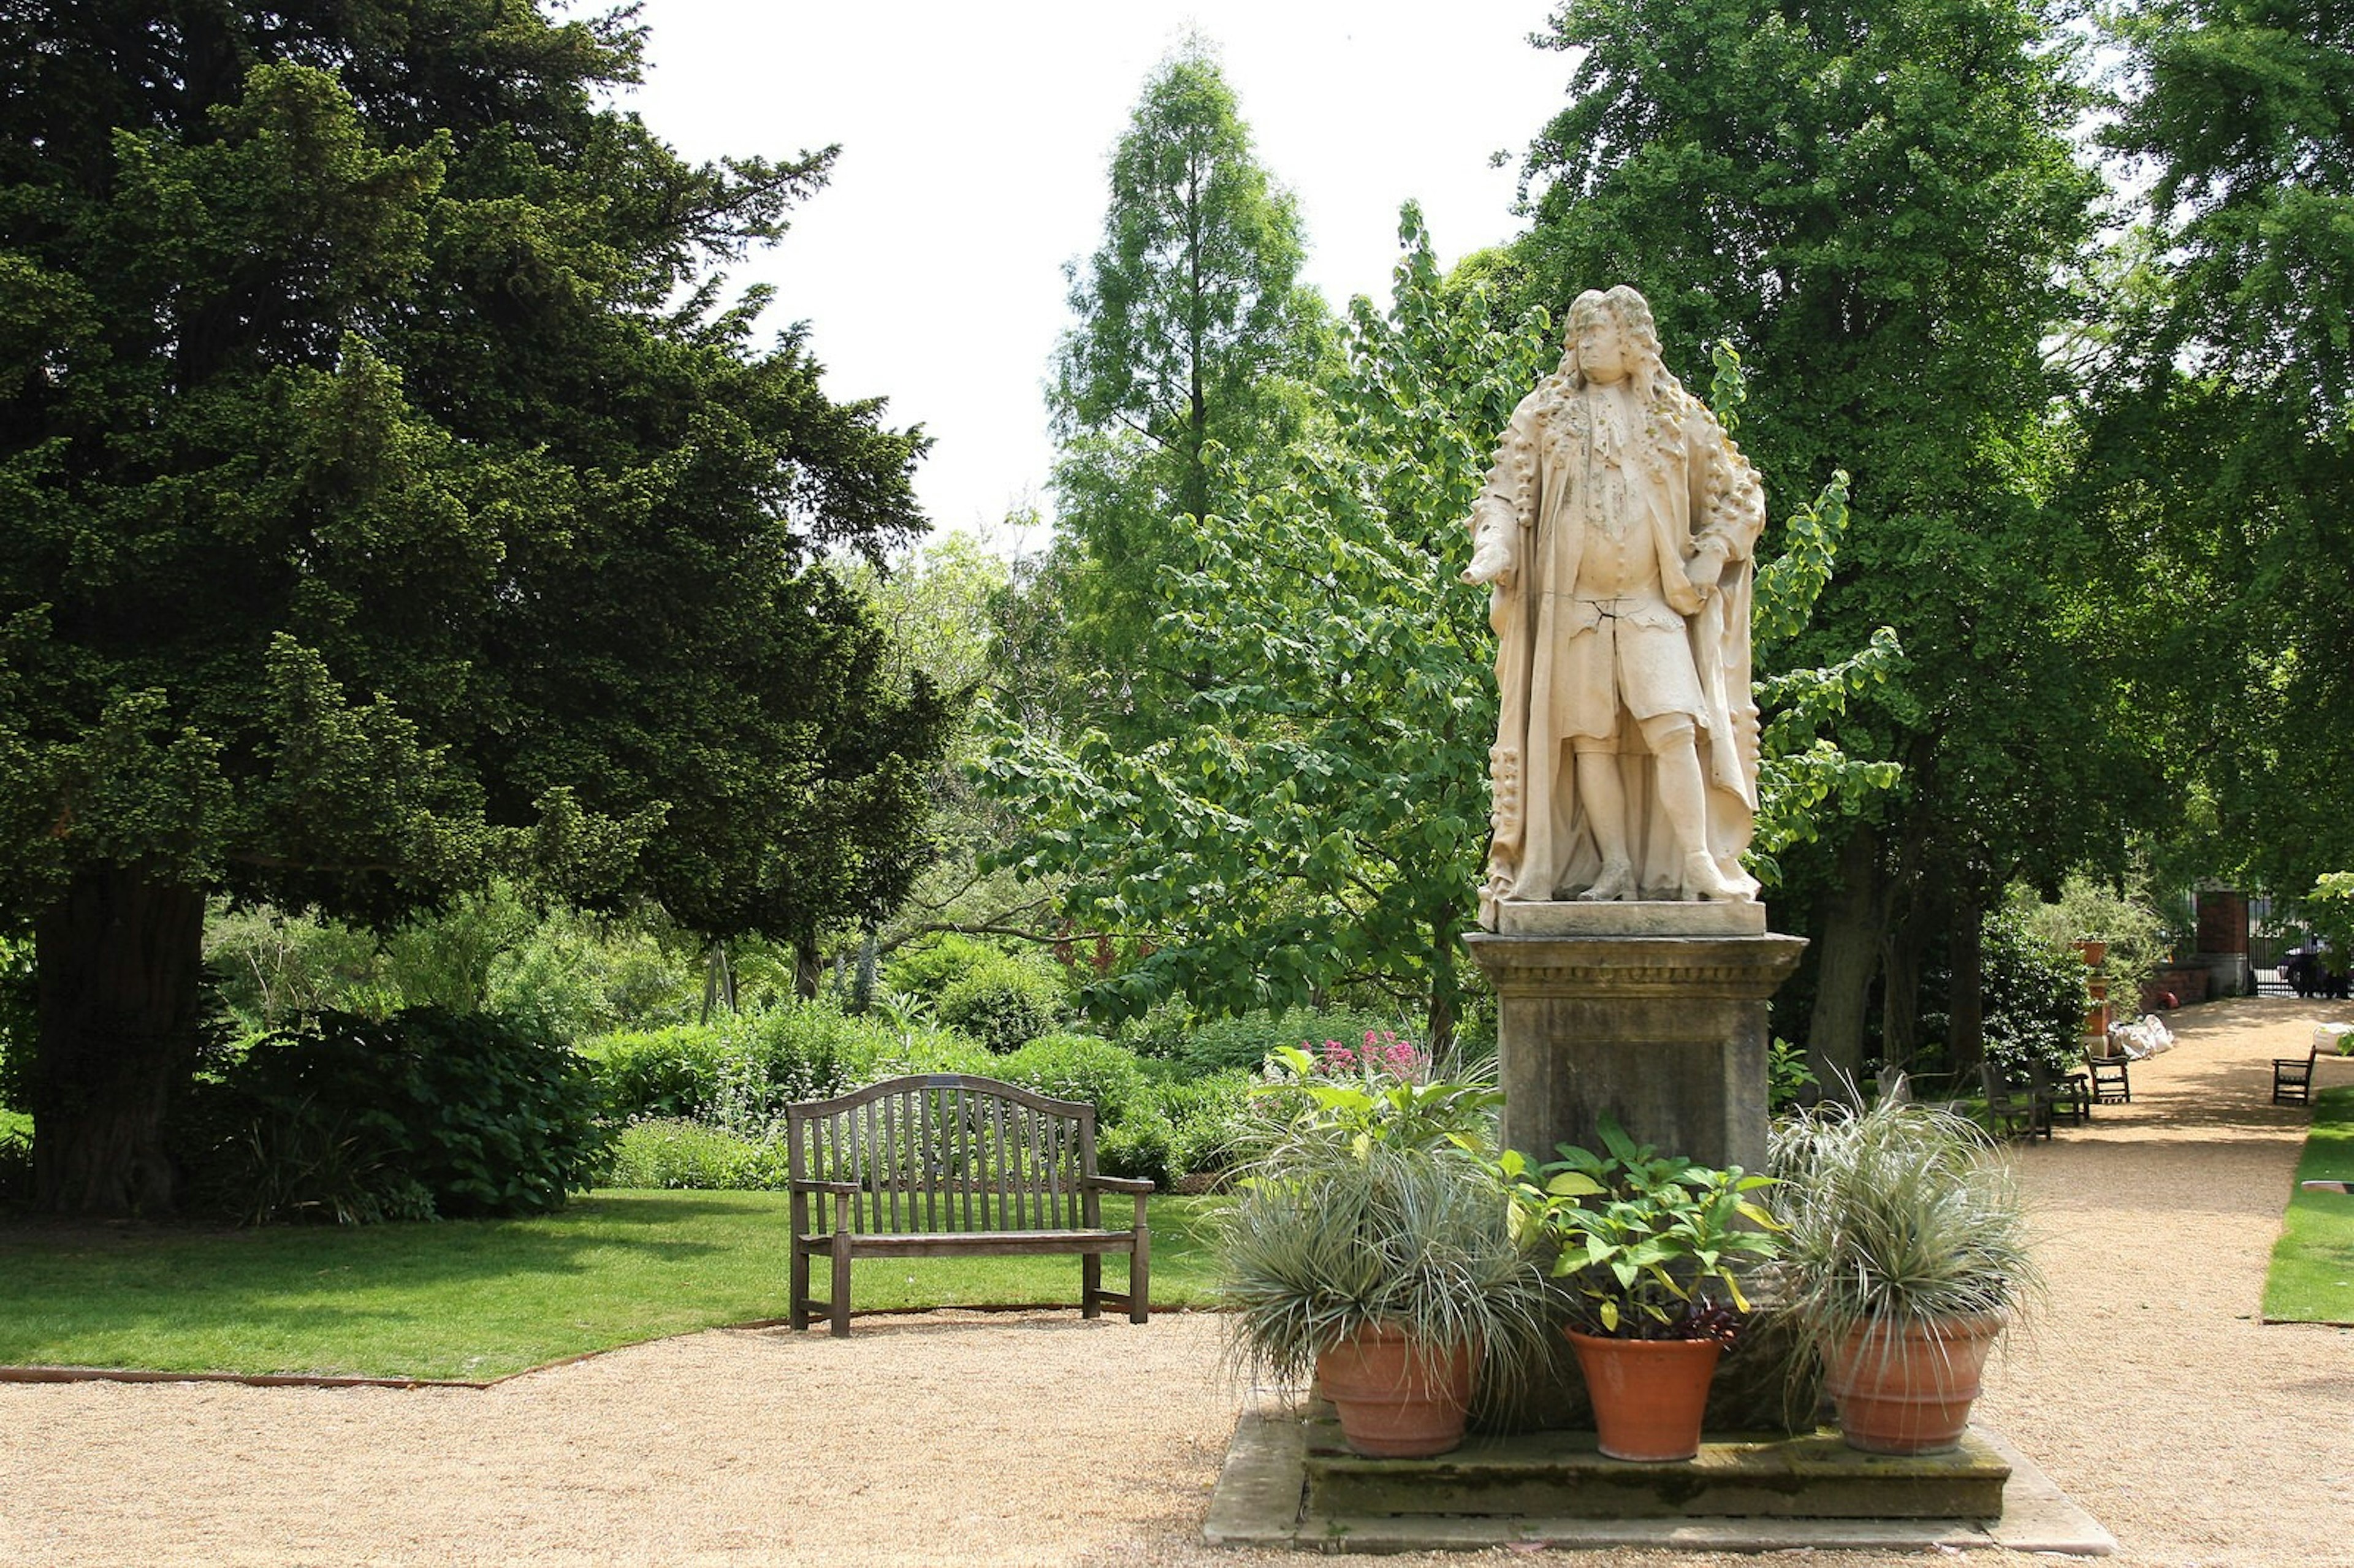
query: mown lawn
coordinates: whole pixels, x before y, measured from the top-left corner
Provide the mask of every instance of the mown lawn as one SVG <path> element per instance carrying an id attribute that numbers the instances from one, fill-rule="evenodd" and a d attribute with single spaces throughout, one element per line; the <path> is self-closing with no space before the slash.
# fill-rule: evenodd
<path id="1" fill-rule="evenodd" d="M 2262 1313 L 2267 1320 L 2354 1323 L 2354 1195 L 2305 1191 L 2293 1191 L 2267 1276 Z M 2310 1129 L 2296 1174 L 2299 1181 L 2309 1179 L 2354 1180 L 2354 1085 L 2325 1089 L 2315 1096 Z"/>
<path id="2" fill-rule="evenodd" d="M 525 1220 L 236 1230 L 0 1221 L 0 1364 L 488 1379 L 570 1356 L 723 1324 L 785 1316 L 787 1199 L 781 1193 L 600 1191 L 550 1216 Z M 863 1260 L 854 1266 L 854 1308 L 1066 1303 L 1076 1311 L 1080 1268 L 1077 1257 Z M 1156 1197 L 1150 1201 L 1155 1308 L 1207 1303 L 1212 1267 L 1203 1232 L 1217 1199 Z M 1125 1260 L 1107 1259 L 1106 1284 L 1124 1283 Z"/>

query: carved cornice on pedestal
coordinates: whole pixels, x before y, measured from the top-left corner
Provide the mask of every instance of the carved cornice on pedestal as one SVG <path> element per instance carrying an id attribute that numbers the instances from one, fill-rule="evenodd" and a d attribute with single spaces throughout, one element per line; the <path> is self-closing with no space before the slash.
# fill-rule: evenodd
<path id="1" fill-rule="evenodd" d="M 1772 933 L 1743 937 L 1559 937 L 1508 936 L 1474 930 L 1464 938 L 1472 956 L 1501 996 L 1573 997 L 1581 999 L 1674 997 L 1700 1000 L 1749 1001 L 1768 998 L 1795 968 L 1807 943 L 1804 938 Z"/>

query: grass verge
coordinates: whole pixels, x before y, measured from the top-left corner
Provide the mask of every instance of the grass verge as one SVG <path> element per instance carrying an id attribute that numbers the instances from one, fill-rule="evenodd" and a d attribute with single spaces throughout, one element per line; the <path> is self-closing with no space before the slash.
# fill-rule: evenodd
<path id="1" fill-rule="evenodd" d="M 2298 1190 L 2292 1191 L 2281 1236 L 2273 1252 L 2263 1302 L 2263 1316 L 2270 1321 L 2354 1323 L 2354 1195 Z M 2311 1124 L 2296 1174 L 2297 1179 L 2354 1180 L 2354 1085 L 2324 1089 L 2314 1097 Z"/>
<path id="2" fill-rule="evenodd" d="M 466 1379 L 494 1378 L 556 1360 L 700 1329 L 785 1315 L 788 1217 L 783 1193 L 600 1190 L 557 1214 L 523 1220 L 241 1230 L 0 1221 L 0 1364 Z M 861 1260 L 853 1266 L 854 1308 L 1078 1301 L 1080 1261 L 1068 1257 Z M 1213 1266 L 1204 1231 L 1218 1199 L 1150 1199 L 1155 1308 L 1207 1303 Z M 1125 1261 L 1107 1259 L 1106 1284 L 1124 1284 Z"/>

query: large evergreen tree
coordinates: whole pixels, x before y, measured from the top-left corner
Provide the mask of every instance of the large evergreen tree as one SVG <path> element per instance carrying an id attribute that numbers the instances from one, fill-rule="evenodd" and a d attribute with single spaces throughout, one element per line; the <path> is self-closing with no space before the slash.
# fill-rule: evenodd
<path id="1" fill-rule="evenodd" d="M 1062 450 L 1054 476 L 1063 538 L 1079 559 L 1067 577 L 1077 650 L 1129 681 L 1128 701 L 1163 676 L 1198 684 L 1199 672 L 1171 671 L 1153 641 L 1152 622 L 1162 609 L 1159 568 L 1187 562 L 1172 522 L 1232 504 L 1299 426 L 1301 384 L 1330 334 L 1322 302 L 1297 281 L 1304 252 L 1295 201 L 1257 161 L 1234 94 L 1208 48 L 1196 39 L 1164 62 L 1150 79 L 1112 156 L 1103 244 L 1087 263 L 1072 267 L 1071 307 L 1078 321 L 1059 348 L 1049 397 Z"/>
<path id="2" fill-rule="evenodd" d="M 928 683 L 890 683 L 871 611 L 814 561 L 827 546 L 880 549 L 920 526 L 907 484 L 921 438 L 884 428 L 877 405 L 832 405 L 799 338 L 752 347 L 753 301 L 716 312 L 713 265 L 780 232 L 788 207 L 821 184 L 830 154 L 689 166 L 609 98 L 636 72 L 638 39 L 624 19 L 556 25 L 526 0 L 303 0 L 264 7 L 174 0 L 36 1 L 0 9 L 0 919 L 37 934 L 40 1032 L 10 1046 L 30 1095 L 39 1199 L 51 1209 L 109 1213 L 170 1202 L 159 1124 L 198 1039 L 198 928 L 215 890 L 380 920 L 501 869 L 587 898 L 648 894 L 704 931 L 759 930 L 811 946 L 822 918 L 881 907 L 913 873 L 925 779 L 946 724 Z"/>
<path id="3" fill-rule="evenodd" d="M 1758 373 L 1743 435 L 1778 514 L 1841 466 L 1854 472 L 1853 534 L 1804 653 L 1824 658 L 1891 624 L 1908 654 L 1905 673 L 1854 708 L 1839 734 L 1849 752 L 1902 762 L 1905 787 L 1827 836 L 1819 854 L 1789 856 L 1785 915 L 1813 913 L 1818 1067 L 1857 1070 L 1873 980 L 1884 977 L 1889 1054 L 1905 1054 L 1922 966 L 1950 936 L 1966 975 L 1980 905 L 2022 865 L 2064 865 L 2114 841 L 2116 811 L 2140 798 L 2137 758 L 2104 752 L 2118 733 L 2063 609 L 2069 536 L 2044 503 L 2053 455 L 2051 408 L 2061 386 L 2044 356 L 2044 336 L 2074 312 L 2064 281 L 2091 237 L 2097 181 L 2073 158 L 2067 133 L 2084 101 L 2045 0 L 1566 0 L 1548 42 L 1577 53 L 1570 103 L 1535 142 L 1527 163 L 1536 220 L 1517 253 L 1556 309 L 1581 289 L 1631 281 L 1650 298 L 1671 355 L 1729 336 Z"/>

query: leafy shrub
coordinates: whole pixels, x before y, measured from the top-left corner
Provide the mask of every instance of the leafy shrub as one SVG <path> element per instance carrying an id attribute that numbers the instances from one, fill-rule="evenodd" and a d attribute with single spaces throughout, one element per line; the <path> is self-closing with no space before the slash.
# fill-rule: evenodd
<path id="1" fill-rule="evenodd" d="M 1772 1041 L 1768 1056 L 1768 1113 L 1776 1116 L 1797 1107 L 1807 1090 L 1819 1085 L 1818 1075 L 1808 1066 L 1805 1051 L 1778 1036 Z"/>
<path id="2" fill-rule="evenodd" d="M 1982 931 L 1981 974 L 1986 1053 L 1989 1061 L 2007 1075 L 2023 1075 L 2031 1061 L 2059 1072 L 2075 1065 L 2089 1000 L 2086 968 L 2072 948 L 2035 936 L 2015 910 L 1989 915 Z"/>
<path id="3" fill-rule="evenodd" d="M 2031 889 L 2016 885 L 2007 891 L 2007 906 L 2021 916 L 2029 931 L 2049 944 L 2065 948 L 2081 939 L 2098 939 L 2107 944 L 2103 968 L 2112 996 L 2134 999 L 2153 972 L 2167 961 L 2173 938 L 2167 916 L 2160 912 L 2151 892 L 2147 866 L 2136 864 L 2115 888 L 2079 873 L 2071 873 L 2062 883 L 2055 903 L 2040 903 Z"/>
<path id="4" fill-rule="evenodd" d="M 615 1187 L 717 1191 L 781 1191 L 788 1187 L 789 1171 L 785 1146 L 775 1140 L 758 1141 L 696 1122 L 670 1118 L 638 1122 L 623 1130 L 615 1141 L 610 1183 Z"/>
<path id="5" fill-rule="evenodd" d="M 254 1223 L 304 1217 L 360 1224 L 377 1219 L 534 1213 L 561 1207 L 569 1192 L 587 1189 L 602 1152 L 595 1084 L 574 1053 L 529 1023 L 492 1014 L 463 1015 L 416 1008 L 380 1022 L 348 1014 L 325 1013 L 304 1028 L 266 1035 L 196 1086 L 181 1125 L 195 1188 Z"/>
<path id="6" fill-rule="evenodd" d="M 942 1024 L 963 1033 L 994 1051 L 1006 1054 L 1053 1029 L 1065 998 L 1060 980 L 1037 961 L 1001 956 L 992 962 L 977 965 L 939 992 L 935 1011 Z"/>
<path id="7" fill-rule="evenodd" d="M 580 1046 L 598 1085 L 605 1113 L 618 1120 L 643 1118 L 688 1118 L 699 1113 L 709 1096 L 721 1030 L 711 1026 L 680 1025 L 653 1031 L 616 1033 L 584 1041 Z"/>
<path id="8" fill-rule="evenodd" d="M 1263 1140 L 1265 1117 L 1252 1098 L 1253 1075 L 1230 1070 L 1199 1078 L 1176 1080 L 1158 1086 L 1154 1093 L 1157 1109 L 1173 1127 L 1169 1160 L 1172 1177 L 1220 1174 L 1238 1169 L 1254 1145 Z"/>
<path id="9" fill-rule="evenodd" d="M 976 970 L 1004 961 L 1008 956 L 994 945 L 957 933 L 942 933 L 900 952 L 884 969 L 883 980 L 887 989 L 907 994 L 924 1001 L 936 1001 L 949 988 Z"/>
<path id="10" fill-rule="evenodd" d="M 0 1202 L 27 1201 L 34 1196 L 32 1152 L 29 1132 L 11 1128 L 0 1128 Z"/>
<path id="11" fill-rule="evenodd" d="M 212 991 L 242 1027 L 261 1032 L 313 1012 L 336 1009 L 374 1012 L 379 1010 L 360 1001 L 393 994 L 381 977 L 385 960 L 376 934 L 306 913 L 290 913 L 270 906 L 240 906 L 220 901 L 208 910 L 203 939 L 203 954 Z"/>
<path id="12" fill-rule="evenodd" d="M 207 916 L 203 949 L 216 992 L 245 1028 L 275 1028 L 323 1011 L 345 1011 L 380 1018 L 405 1007 L 439 1005 L 461 1013 L 490 1012 L 530 1018 L 566 1040 L 621 1026 L 643 1027 L 690 1016 L 701 995 L 701 973 L 684 938 L 656 915 L 609 919 L 562 906 L 542 907 L 503 881 L 461 895 L 440 910 L 419 912 L 383 936 L 309 912 L 215 903 Z"/>
<path id="13" fill-rule="evenodd" d="M 0 938 L 0 1110 L 30 1111 L 29 1069 L 37 1031 L 37 982 L 32 943 Z"/>
<path id="14" fill-rule="evenodd" d="M 1117 1125 L 1099 1129 L 1097 1147 L 1098 1170 L 1105 1174 L 1150 1180 L 1165 1189 L 1181 1171 L 1172 1170 L 1171 1155 L 1176 1134 L 1169 1120 L 1156 1111 L 1144 1111 Z"/>
<path id="15" fill-rule="evenodd" d="M 1060 1098 L 1088 1101 L 1097 1107 L 1099 1128 L 1123 1122 L 1146 1097 L 1146 1080 L 1134 1054 L 1123 1047 L 1100 1038 L 1074 1033 L 1058 1033 L 1040 1036 L 998 1060 L 989 1075 Z"/>

